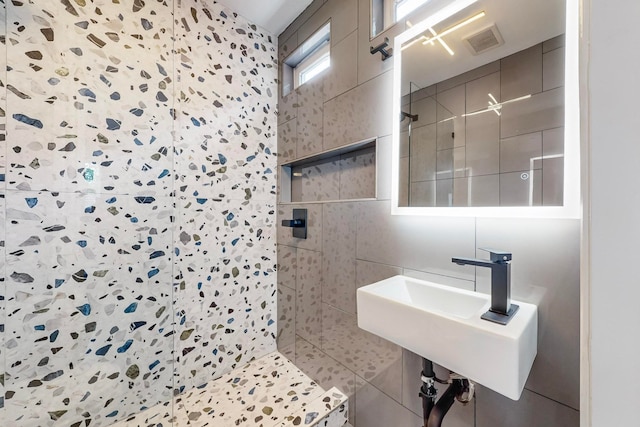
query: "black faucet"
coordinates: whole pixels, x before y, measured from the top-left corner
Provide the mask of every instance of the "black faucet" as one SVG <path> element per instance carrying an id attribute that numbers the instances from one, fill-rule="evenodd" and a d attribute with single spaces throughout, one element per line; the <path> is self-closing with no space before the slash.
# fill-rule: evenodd
<path id="1" fill-rule="evenodd" d="M 489 310 L 481 316 L 482 319 L 505 325 L 509 322 L 520 306 L 511 303 L 510 295 L 511 264 L 512 254 L 507 252 L 487 249 L 481 249 L 490 252 L 490 260 L 486 260 L 466 258 L 452 258 L 452 262 L 461 265 L 470 265 L 483 267 L 487 267 L 491 269 L 491 305 Z"/>

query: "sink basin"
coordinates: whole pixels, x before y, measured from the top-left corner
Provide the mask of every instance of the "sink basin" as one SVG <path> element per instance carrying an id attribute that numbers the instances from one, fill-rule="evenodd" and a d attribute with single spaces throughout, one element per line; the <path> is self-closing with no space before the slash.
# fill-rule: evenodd
<path id="1" fill-rule="evenodd" d="M 514 400 L 519 399 L 537 352 L 537 306 L 528 303 L 513 300 L 520 308 L 511 321 L 506 326 L 481 319 L 481 315 L 489 309 L 490 295 L 460 289 L 403 276 L 395 276 L 357 289 L 358 326 L 363 329 L 394 343 Z"/>

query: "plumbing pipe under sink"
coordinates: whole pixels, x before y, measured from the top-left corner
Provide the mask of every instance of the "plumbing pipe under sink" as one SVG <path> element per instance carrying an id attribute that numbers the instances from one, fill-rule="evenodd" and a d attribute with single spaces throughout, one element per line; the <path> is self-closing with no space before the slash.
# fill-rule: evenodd
<path id="1" fill-rule="evenodd" d="M 430 359 L 423 358 L 423 367 L 421 373 L 422 384 L 419 395 L 422 399 L 423 403 L 423 411 L 424 427 L 441 427 L 444 418 L 456 400 L 464 404 L 468 403 L 474 397 L 474 386 L 468 379 L 453 373 L 450 374 L 449 381 L 444 381 L 437 378 L 433 369 L 433 363 Z M 437 399 L 437 391 L 435 387 L 435 383 L 450 384 L 438 401 Z"/>

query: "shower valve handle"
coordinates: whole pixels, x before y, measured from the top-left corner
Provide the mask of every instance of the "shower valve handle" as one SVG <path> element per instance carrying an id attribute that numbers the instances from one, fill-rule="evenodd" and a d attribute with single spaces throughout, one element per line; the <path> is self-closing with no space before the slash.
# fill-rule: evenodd
<path id="1" fill-rule="evenodd" d="M 305 221 L 301 219 L 294 219 L 292 220 L 282 220 L 281 224 L 283 225 L 281 226 L 296 228 L 305 227 Z"/>

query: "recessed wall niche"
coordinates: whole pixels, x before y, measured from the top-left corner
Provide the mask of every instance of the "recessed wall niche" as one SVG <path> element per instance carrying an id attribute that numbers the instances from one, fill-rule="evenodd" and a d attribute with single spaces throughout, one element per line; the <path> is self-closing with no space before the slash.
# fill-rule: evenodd
<path id="1" fill-rule="evenodd" d="M 292 161 L 281 165 L 281 202 L 290 203 L 347 200 L 376 199 L 376 138 L 371 138 Z"/>

